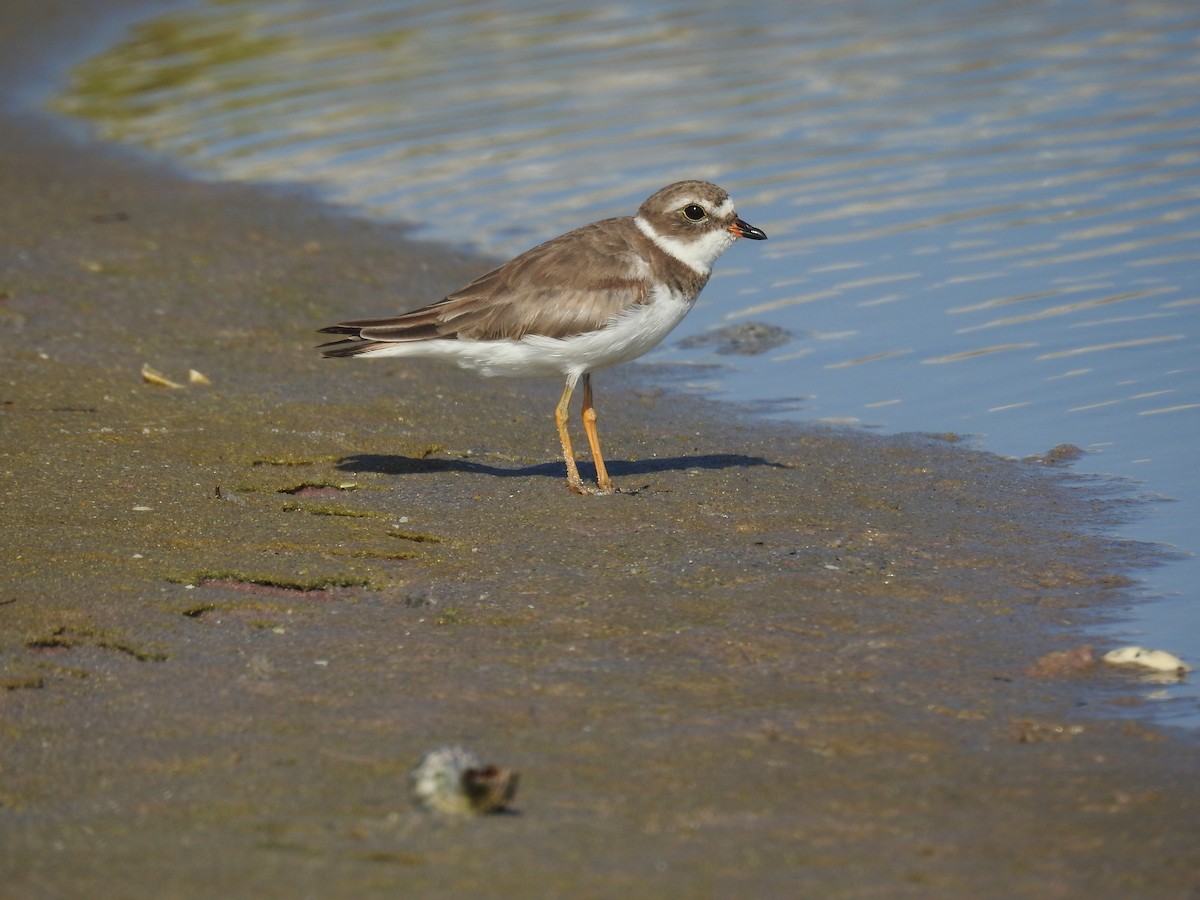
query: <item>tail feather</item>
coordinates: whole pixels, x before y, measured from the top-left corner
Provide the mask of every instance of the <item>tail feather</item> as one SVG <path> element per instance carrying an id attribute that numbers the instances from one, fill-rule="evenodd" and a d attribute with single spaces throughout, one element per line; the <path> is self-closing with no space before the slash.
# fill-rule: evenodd
<path id="1" fill-rule="evenodd" d="M 372 341 L 354 337 L 347 339 L 334 341 L 322 344 L 317 347 L 325 358 L 353 357 L 369 353 L 374 350 L 387 346 L 388 342 Z M 336 333 L 330 329 L 322 329 L 322 331 Z"/>

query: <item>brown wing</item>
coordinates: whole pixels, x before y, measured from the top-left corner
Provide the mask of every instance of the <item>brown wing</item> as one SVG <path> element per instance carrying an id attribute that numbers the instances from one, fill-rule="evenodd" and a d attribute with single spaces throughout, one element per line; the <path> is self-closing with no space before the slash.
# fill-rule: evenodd
<path id="1" fill-rule="evenodd" d="M 348 334 L 365 341 L 386 342 L 427 340 L 432 338 L 517 339 L 529 333 L 563 338 L 597 328 L 622 310 L 647 301 L 648 291 L 641 254 L 644 238 L 628 218 L 600 221 L 541 244 L 482 276 L 441 301 L 396 317 L 352 321 L 321 329 L 325 333 Z"/>

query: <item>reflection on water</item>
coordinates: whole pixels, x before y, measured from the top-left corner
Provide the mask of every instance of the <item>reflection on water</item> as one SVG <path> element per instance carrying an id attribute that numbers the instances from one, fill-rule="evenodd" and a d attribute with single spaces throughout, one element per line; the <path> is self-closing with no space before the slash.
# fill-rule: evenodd
<path id="1" fill-rule="evenodd" d="M 593 218 L 629 212 L 652 190 L 679 177 L 711 178 L 732 190 L 744 215 L 772 235 L 769 244 L 730 251 L 680 337 L 747 319 L 788 330 L 794 341 L 725 368 L 705 387 L 783 415 L 899 430 L 964 431 L 998 453 L 1027 454 L 1069 441 L 1091 451 L 1075 468 L 1139 478 L 1150 492 L 1179 498 L 1130 528 L 1130 535 L 1200 549 L 1200 481 L 1192 459 L 1200 428 L 1197 328 L 1200 312 L 1200 9 L 1192 0 L 1147 3 L 871 2 L 641 3 L 414 2 L 367 0 L 335 5 L 298 0 L 215 0 L 135 28 L 124 43 L 80 68 L 57 108 L 92 119 L 108 137 L 154 147 L 220 179 L 304 180 L 322 185 L 331 198 L 374 215 L 419 223 L 427 235 L 505 255 Z M 1200 660 L 1199 565 L 1187 560 L 1155 573 L 1150 589 L 1175 598 L 1139 611 L 1140 639 Z M 659 352 L 659 360 L 712 361 L 711 350 L 674 344 Z M 346 310 L 347 315 L 381 314 L 433 298 L 381 298 L 377 309 Z"/>

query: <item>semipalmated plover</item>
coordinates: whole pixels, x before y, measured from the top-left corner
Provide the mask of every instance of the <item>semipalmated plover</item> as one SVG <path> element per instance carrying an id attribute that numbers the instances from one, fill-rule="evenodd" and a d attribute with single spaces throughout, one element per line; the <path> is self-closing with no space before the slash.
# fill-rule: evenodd
<path id="1" fill-rule="evenodd" d="M 436 359 L 490 376 L 565 376 L 565 385 L 554 413 L 565 460 L 569 487 L 577 493 L 610 493 L 615 491 L 601 455 L 590 377 L 592 371 L 636 359 L 656 346 L 687 314 L 710 276 L 712 264 L 739 236 L 763 241 L 768 235 L 740 219 L 727 192 L 708 181 L 681 181 L 659 190 L 642 204 L 636 216 L 602 220 L 561 235 L 527 251 L 439 301 L 395 317 L 342 322 L 319 331 L 350 336 L 319 346 L 325 357 L 402 357 Z M 587 488 L 580 479 L 567 427 L 569 401 L 581 376 L 583 385 L 582 418 L 597 474 L 597 489 Z"/>

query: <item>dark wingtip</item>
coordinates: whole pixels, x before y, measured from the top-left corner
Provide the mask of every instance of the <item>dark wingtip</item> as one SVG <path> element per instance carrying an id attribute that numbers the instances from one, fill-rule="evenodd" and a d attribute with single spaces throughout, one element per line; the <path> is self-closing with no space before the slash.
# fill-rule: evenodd
<path id="1" fill-rule="evenodd" d="M 333 341 L 321 344 L 314 348 L 321 351 L 322 357 L 327 358 L 352 357 L 359 354 L 369 346 L 369 342 L 356 338 Z"/>

